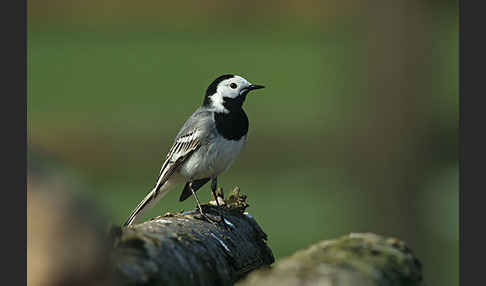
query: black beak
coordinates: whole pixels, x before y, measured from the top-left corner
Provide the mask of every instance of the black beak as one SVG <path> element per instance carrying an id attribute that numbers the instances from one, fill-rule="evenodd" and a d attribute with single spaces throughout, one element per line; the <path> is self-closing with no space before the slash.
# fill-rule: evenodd
<path id="1" fill-rule="evenodd" d="M 250 85 L 248 88 L 248 90 L 251 90 L 249 91 L 253 90 L 265 88 L 264 87 L 263 85 Z"/>
<path id="2" fill-rule="evenodd" d="M 248 87 L 244 88 L 240 91 L 240 95 L 247 95 L 250 91 L 263 88 L 265 87 L 262 85 L 249 85 Z"/>

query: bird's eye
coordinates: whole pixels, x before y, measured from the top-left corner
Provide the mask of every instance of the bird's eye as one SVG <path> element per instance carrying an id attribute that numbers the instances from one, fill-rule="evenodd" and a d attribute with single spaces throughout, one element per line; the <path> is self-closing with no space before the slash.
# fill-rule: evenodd
<path id="1" fill-rule="evenodd" d="M 233 83 L 231 83 L 230 86 L 232 89 L 236 89 L 237 88 L 237 84 Z"/>

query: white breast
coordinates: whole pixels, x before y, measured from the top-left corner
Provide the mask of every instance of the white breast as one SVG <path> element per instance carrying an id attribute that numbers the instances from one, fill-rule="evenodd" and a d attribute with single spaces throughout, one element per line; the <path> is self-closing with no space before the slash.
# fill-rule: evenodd
<path id="1" fill-rule="evenodd" d="M 228 169 L 233 163 L 241 151 L 246 140 L 246 136 L 243 136 L 239 141 L 231 140 L 227 140 L 220 136 L 219 136 L 206 146 L 203 146 L 194 153 L 191 156 L 183 165 L 180 170 L 180 173 L 188 180 L 211 177 L 215 177 Z"/>

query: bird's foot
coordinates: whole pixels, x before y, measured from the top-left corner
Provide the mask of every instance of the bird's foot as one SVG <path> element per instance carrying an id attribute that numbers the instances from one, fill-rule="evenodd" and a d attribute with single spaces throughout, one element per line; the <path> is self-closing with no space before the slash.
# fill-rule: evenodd
<path id="1" fill-rule="evenodd" d="M 205 214 L 203 214 L 202 217 L 206 220 L 214 225 L 218 225 L 222 224 L 224 228 L 228 231 L 232 230 L 231 229 L 230 225 L 227 223 L 223 215 L 221 215 L 219 216 L 219 220 L 214 219 Z"/>
<path id="2" fill-rule="evenodd" d="M 198 217 L 201 219 L 206 220 L 206 221 L 211 223 L 215 225 L 222 221 L 220 220 L 218 221 L 217 219 L 209 217 L 212 216 L 214 217 L 214 215 L 209 215 L 202 211 L 200 208 Z"/>
<path id="3" fill-rule="evenodd" d="M 219 215 L 219 219 L 216 219 L 217 215 L 209 214 L 203 211 L 203 210 L 202 206 L 199 210 L 199 214 L 195 216 L 197 217 L 196 218 L 204 220 L 214 225 L 218 225 L 218 224 L 222 223 L 226 230 L 231 230 L 231 228 L 232 224 L 228 222 L 227 224 L 226 220 L 227 221 L 222 214 Z"/>

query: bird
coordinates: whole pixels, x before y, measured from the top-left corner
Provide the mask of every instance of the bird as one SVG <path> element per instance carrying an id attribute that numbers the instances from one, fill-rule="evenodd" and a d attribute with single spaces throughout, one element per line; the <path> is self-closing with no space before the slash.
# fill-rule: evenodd
<path id="1" fill-rule="evenodd" d="M 166 156 L 161 168 L 154 187 L 136 207 L 131 213 L 124 224 L 125 227 L 130 226 L 140 218 L 144 212 L 154 206 L 174 185 L 184 183 L 185 184 L 179 199 L 181 202 L 193 195 L 201 216 L 211 221 L 202 210 L 200 202 L 195 192 L 211 180 L 211 191 L 216 199 L 217 180 L 218 176 L 229 169 L 241 151 L 246 141 L 249 125 L 248 117 L 242 108 L 247 96 L 251 91 L 264 88 L 264 86 L 253 84 L 241 76 L 233 74 L 223 74 L 215 79 L 206 90 L 203 102 L 185 122 L 175 137 L 174 141 Z"/>

